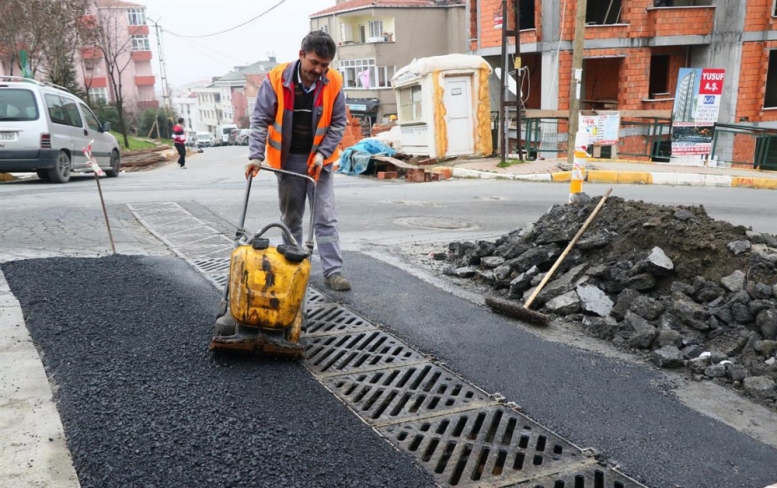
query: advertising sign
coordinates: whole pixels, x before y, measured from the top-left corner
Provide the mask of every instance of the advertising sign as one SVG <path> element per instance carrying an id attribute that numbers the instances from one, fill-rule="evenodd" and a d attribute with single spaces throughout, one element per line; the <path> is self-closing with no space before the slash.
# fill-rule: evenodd
<path id="1" fill-rule="evenodd" d="M 619 139 L 620 112 L 600 112 L 596 115 L 580 115 L 579 123 L 579 127 L 588 134 L 588 143 L 601 146 L 616 145 Z"/>
<path id="2" fill-rule="evenodd" d="M 714 129 L 714 125 L 718 119 L 725 75 L 725 69 L 697 68 L 680 68 L 675 95 L 673 111 L 672 133 L 672 156 L 683 156 L 706 155 L 710 154 Z"/>

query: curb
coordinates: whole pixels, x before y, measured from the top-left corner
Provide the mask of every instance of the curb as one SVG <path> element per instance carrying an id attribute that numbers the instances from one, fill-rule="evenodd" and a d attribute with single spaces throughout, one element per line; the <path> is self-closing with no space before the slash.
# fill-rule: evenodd
<path id="1" fill-rule="evenodd" d="M 63 426 L 52 393 L 52 388 L 38 352 L 33 343 L 24 321 L 23 312 L 0 270 L 0 346 L 0 423 L 3 427 L 3 441 L 0 445 L 0 479 L 13 480 L 12 485 L 19 487 L 42 486 L 64 488 L 79 488 L 80 484 L 67 445 Z"/>
<path id="2" fill-rule="evenodd" d="M 631 184 L 685 186 L 727 187 L 738 188 L 767 189 L 773 190 L 777 189 L 777 179 L 753 177 L 746 177 L 710 174 L 684 173 L 620 171 L 600 170 L 588 170 L 586 174 L 586 182 L 591 183 L 618 184 Z M 519 175 L 487 172 L 462 168 L 453 168 L 452 173 L 453 177 L 460 178 L 499 179 L 518 181 L 551 182 L 570 182 L 572 173 L 568 171 L 540 174 Z"/>

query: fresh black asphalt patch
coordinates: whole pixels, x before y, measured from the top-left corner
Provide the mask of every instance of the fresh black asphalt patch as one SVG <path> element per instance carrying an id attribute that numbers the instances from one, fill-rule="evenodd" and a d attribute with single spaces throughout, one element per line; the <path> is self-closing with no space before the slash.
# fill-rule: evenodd
<path id="1" fill-rule="evenodd" d="M 659 385 L 663 376 L 651 367 L 632 364 L 545 340 L 525 331 L 516 323 L 456 297 L 383 262 L 359 253 L 345 253 L 344 273 L 352 282 L 353 290 L 346 293 L 326 292 L 334 299 L 347 305 L 367 319 L 385 326 L 396 335 L 423 352 L 439 358 L 451 369 L 488 392 L 498 392 L 522 406 L 524 413 L 581 447 L 590 447 L 600 450 L 606 457 L 619 463 L 623 472 L 652 487 L 713 488 L 762 488 L 777 481 L 777 450 L 685 406 Z M 320 290 L 326 290 L 321 274 L 314 274 L 312 284 Z"/>
<path id="2" fill-rule="evenodd" d="M 416 466 L 410 456 L 399 452 L 361 421 L 296 362 L 213 356 L 207 350 L 219 294 L 198 274 L 178 259 L 118 256 L 98 259 L 58 258 L 10 262 L 1 266 L 9 285 L 21 304 L 29 330 L 51 380 L 81 487 L 323 487 L 434 487 L 431 477 Z"/>

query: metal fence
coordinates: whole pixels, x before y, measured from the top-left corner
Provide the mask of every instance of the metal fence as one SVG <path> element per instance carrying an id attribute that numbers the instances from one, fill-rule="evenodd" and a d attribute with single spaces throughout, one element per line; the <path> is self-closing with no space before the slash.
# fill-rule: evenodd
<path id="1" fill-rule="evenodd" d="M 734 166 L 767 170 L 777 170 L 777 130 L 761 128 L 739 124 L 716 124 L 712 145 L 711 158 Z"/>

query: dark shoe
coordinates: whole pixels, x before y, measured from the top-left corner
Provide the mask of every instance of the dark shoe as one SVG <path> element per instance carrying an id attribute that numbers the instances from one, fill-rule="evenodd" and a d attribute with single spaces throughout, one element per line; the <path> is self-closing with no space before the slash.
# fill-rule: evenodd
<path id="1" fill-rule="evenodd" d="M 339 273 L 336 273 L 325 279 L 325 281 L 328 287 L 335 291 L 347 291 L 351 289 L 351 286 L 349 281 Z"/>

